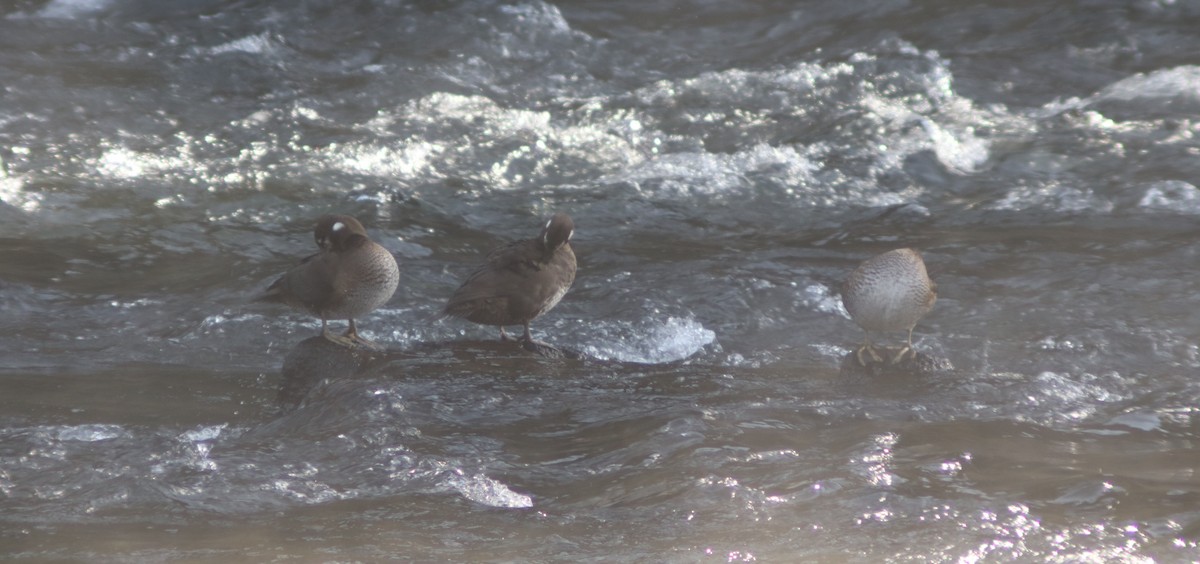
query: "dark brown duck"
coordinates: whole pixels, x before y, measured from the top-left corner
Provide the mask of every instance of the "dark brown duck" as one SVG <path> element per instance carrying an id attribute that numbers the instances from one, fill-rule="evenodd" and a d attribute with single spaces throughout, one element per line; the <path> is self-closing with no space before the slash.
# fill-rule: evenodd
<path id="1" fill-rule="evenodd" d="M 503 328 L 509 325 L 523 325 L 524 331 L 521 340 L 528 342 L 533 341 L 529 325 L 531 321 L 553 308 L 561 299 L 574 281 L 576 270 L 576 259 L 569 242 L 573 234 L 574 224 L 568 215 L 560 212 L 553 215 L 547 222 L 538 237 L 514 242 L 491 251 L 485 263 L 476 268 L 455 292 L 443 310 L 443 315 L 461 318 L 480 324 L 500 326 L 500 339 L 509 339 Z"/>

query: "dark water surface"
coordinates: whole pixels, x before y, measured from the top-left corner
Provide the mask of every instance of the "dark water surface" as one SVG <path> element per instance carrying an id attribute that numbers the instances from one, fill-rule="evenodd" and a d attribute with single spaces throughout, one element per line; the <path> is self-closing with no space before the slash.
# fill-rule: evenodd
<path id="1" fill-rule="evenodd" d="M 464 561 L 1190 561 L 1200 558 L 1200 277 L 1196 277 L 1200 248 L 1200 3 L 1180 1 L 1096 2 L 539 2 L 20 0 L 0 8 L 0 499 L 0 559 L 108 561 Z M 393 352 L 360 374 L 348 369 L 297 391 L 280 373 L 284 357 L 321 325 L 306 314 L 247 300 L 312 248 L 313 219 L 332 210 L 356 215 L 401 264 L 402 284 L 389 305 L 359 321 L 360 331 Z M 589 360 L 548 360 L 494 341 L 495 329 L 429 319 L 490 247 L 533 234 L 555 209 L 575 217 L 579 278 L 560 306 L 534 324 L 535 337 L 588 354 Z M 922 249 L 941 298 L 916 331 L 917 349 L 952 360 L 953 373 L 889 378 L 839 376 L 838 362 L 862 337 L 839 303 L 837 284 L 861 259 L 902 245 Z"/>

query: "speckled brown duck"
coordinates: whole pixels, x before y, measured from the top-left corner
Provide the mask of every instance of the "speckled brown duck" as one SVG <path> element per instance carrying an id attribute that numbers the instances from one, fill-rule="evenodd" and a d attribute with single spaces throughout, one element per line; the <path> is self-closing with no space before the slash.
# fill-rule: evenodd
<path id="1" fill-rule="evenodd" d="M 576 270 L 576 258 L 569 243 L 574 231 L 573 221 L 566 213 L 555 214 L 547 221 L 538 237 L 514 242 L 491 251 L 487 257 L 486 262 L 475 269 L 454 293 L 443 310 L 443 315 L 461 318 L 483 325 L 500 326 L 500 340 L 509 339 L 503 327 L 522 324 L 524 330 L 521 340 L 533 344 L 530 322 L 553 308 L 566 293 L 574 281 Z"/>
<path id="2" fill-rule="evenodd" d="M 318 219 L 313 235 L 320 252 L 306 258 L 298 265 L 276 279 L 257 300 L 281 303 L 310 312 L 322 319 L 322 336 L 343 345 L 374 344 L 358 336 L 355 320 L 385 304 L 393 295 L 399 280 L 399 270 L 393 255 L 385 248 L 371 240 L 360 222 L 348 215 L 325 215 Z M 350 327 L 343 336 L 329 334 L 327 323 L 329 319 L 347 319 Z"/>
<path id="3" fill-rule="evenodd" d="M 871 332 L 908 332 L 907 342 L 890 360 L 890 364 L 897 364 L 910 354 L 916 355 L 912 349 L 912 332 L 917 322 L 931 310 L 937 298 L 937 286 L 929 277 L 921 255 L 913 249 L 905 248 L 886 252 L 865 261 L 851 273 L 842 285 L 842 301 L 850 316 L 866 333 L 863 345 L 855 352 L 860 365 L 866 366 L 865 353 L 876 362 L 883 361 L 875 349 L 871 340 Z"/>

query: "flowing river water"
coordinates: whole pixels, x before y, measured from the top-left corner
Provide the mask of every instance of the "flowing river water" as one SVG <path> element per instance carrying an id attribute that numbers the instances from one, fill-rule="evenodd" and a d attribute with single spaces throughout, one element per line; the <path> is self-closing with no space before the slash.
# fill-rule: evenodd
<path id="1" fill-rule="evenodd" d="M 647 0 L 606 2 L 17 0 L 0 8 L 0 530 L 0 558 L 45 561 L 910 561 L 1190 562 L 1200 558 L 1200 348 L 1200 189 L 1200 3 L 1166 0 L 1021 3 Z M 321 323 L 305 313 L 249 300 L 313 249 L 312 222 L 330 211 L 356 215 L 400 263 L 401 285 L 388 305 L 357 321 L 361 332 L 391 352 L 368 370 L 339 372 L 295 388 L 282 363 Z M 459 283 L 493 246 L 532 235 L 559 209 L 574 217 L 578 279 L 558 307 L 533 323 L 534 335 L 586 358 L 544 359 L 495 340 L 495 329 L 433 318 Z M 916 349 L 951 361 L 952 372 L 848 378 L 837 367 L 863 337 L 840 304 L 838 284 L 861 260 L 896 247 L 920 248 L 940 293 L 935 308 L 915 329 Z"/>

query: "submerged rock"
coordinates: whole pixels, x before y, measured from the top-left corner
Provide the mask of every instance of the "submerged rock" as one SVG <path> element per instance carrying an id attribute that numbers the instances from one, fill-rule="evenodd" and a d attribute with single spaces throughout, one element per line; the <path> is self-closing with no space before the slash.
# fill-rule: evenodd
<path id="1" fill-rule="evenodd" d="M 299 342 L 284 356 L 282 368 L 282 382 L 277 398 L 277 406 L 285 412 L 298 408 L 310 391 L 323 381 L 351 377 L 376 370 L 398 360 L 427 357 L 508 359 L 521 363 L 521 357 L 528 358 L 531 354 L 549 359 L 583 359 L 585 355 L 573 350 L 560 348 L 539 341 L 517 342 L 488 341 L 484 342 L 457 341 L 441 343 L 424 343 L 408 349 L 386 349 L 363 346 L 347 346 L 318 335 Z"/>
<path id="2" fill-rule="evenodd" d="M 387 356 L 387 352 L 367 347 L 350 347 L 331 341 L 320 334 L 306 339 L 296 344 L 284 357 L 281 373 L 283 378 L 277 401 L 280 408 L 286 411 L 296 408 L 311 389 L 324 379 L 350 376 L 364 372 L 372 365 L 381 362 Z"/>

